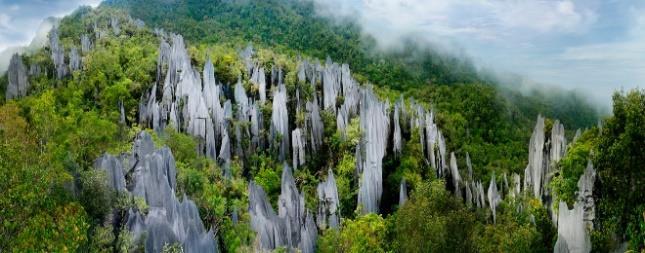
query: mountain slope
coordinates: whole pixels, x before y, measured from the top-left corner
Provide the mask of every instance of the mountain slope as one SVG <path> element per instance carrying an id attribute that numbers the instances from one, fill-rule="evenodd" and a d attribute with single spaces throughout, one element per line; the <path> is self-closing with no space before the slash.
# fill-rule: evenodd
<path id="1" fill-rule="evenodd" d="M 610 191 L 627 177 L 640 178 L 636 148 L 642 143 L 637 113 L 642 107 L 642 96 L 617 97 L 619 114 L 605 130 L 592 129 L 568 147 L 563 126 L 556 119 L 532 118 L 549 106 L 533 101 L 518 105 L 526 96 L 510 99 L 494 86 L 474 81 L 437 85 L 412 76 L 409 86 L 395 88 L 370 78 L 410 68 L 395 68 L 401 58 L 367 58 L 366 66 L 380 65 L 385 71 L 369 72 L 325 59 L 326 53 L 290 45 L 282 40 L 269 45 L 260 38 L 250 47 L 240 36 L 255 36 L 249 29 L 267 13 L 292 13 L 300 1 L 269 7 L 258 1 L 218 2 L 217 8 L 194 2 L 168 1 L 152 7 L 151 17 L 172 16 L 189 33 L 211 27 L 193 20 L 192 16 L 220 11 L 240 28 L 221 26 L 223 36 L 216 42 L 202 41 L 198 31 L 187 37 L 154 29 L 152 17 L 147 25 L 121 9 L 106 5 L 96 9 L 84 8 L 63 19 L 48 46 L 20 59 L 26 64 L 42 66 L 42 73 L 29 75 L 29 96 L 0 103 L 0 170 L 0 187 L 8 192 L 1 197 L 0 251 L 127 251 L 140 249 L 189 250 L 196 246 L 228 252 L 297 248 L 307 252 L 357 251 L 362 252 L 404 251 L 549 252 L 557 245 L 590 246 L 569 233 L 557 237 L 552 216 L 559 200 L 587 204 L 591 195 L 598 200 L 598 219 L 603 225 L 594 236 L 594 247 L 612 248 L 608 238 L 621 228 L 630 228 L 627 238 L 638 238 L 638 203 L 639 194 L 620 195 Z M 597 173 L 612 186 L 599 185 L 602 194 L 590 194 L 588 170 L 578 164 L 590 157 L 604 165 Z M 618 143 L 625 157 L 606 151 L 615 145 L 613 135 L 629 141 Z M 628 173 L 613 173 L 612 162 L 624 159 Z M 565 213 L 577 230 L 587 220 Z M 309 22 L 323 26 L 318 30 L 336 32 L 323 19 Z M 577 193 L 579 178 L 586 179 L 584 195 Z M 633 178 L 622 190 L 643 185 Z M 148 1 L 111 2 L 115 5 L 142 4 Z M 602 203 L 620 203 L 621 210 L 610 209 Z M 592 144 L 596 135 L 602 136 L 602 146 Z M 606 202 L 607 192 L 616 202 Z M 174 15 L 168 5 L 179 8 Z M 353 44 L 340 38 L 337 43 Z M 574 102 L 571 111 L 579 112 Z"/>

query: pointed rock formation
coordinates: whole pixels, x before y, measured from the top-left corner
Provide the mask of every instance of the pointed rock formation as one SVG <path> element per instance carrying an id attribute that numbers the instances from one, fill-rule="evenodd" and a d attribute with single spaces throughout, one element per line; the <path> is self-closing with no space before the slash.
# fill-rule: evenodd
<path id="1" fill-rule="evenodd" d="M 313 253 L 315 249 L 315 244 L 317 237 L 317 231 L 315 223 L 312 216 L 304 207 L 304 196 L 300 194 L 295 185 L 291 170 L 288 165 L 285 164 L 282 175 L 282 180 L 281 193 L 279 197 L 278 208 L 278 215 L 276 215 L 268 201 L 266 194 L 262 188 L 258 186 L 252 181 L 249 185 L 249 213 L 251 217 L 251 226 L 257 234 L 257 239 L 262 250 L 272 250 L 278 247 L 285 247 L 291 250 L 296 248 L 303 252 Z"/>
<path id="2" fill-rule="evenodd" d="M 590 238 L 584 220 L 584 207 L 582 203 L 576 202 L 575 201 L 574 208 L 570 210 L 565 202 L 559 202 L 558 227 L 558 239 L 554 248 L 555 253 L 565 252 L 578 253 L 587 253 L 591 251 L 591 245 Z"/>
<path id="3" fill-rule="evenodd" d="M 67 74 L 67 68 L 65 64 L 64 50 L 60 44 L 59 40 L 58 31 L 58 27 L 53 27 L 50 32 L 49 37 L 51 56 L 52 61 L 53 61 L 56 72 L 56 78 L 60 80 Z"/>
<path id="4" fill-rule="evenodd" d="M 408 198 L 407 189 L 407 185 L 405 179 L 403 179 L 400 184 L 399 203 L 399 207 L 401 207 L 407 202 Z"/>
<path id="5" fill-rule="evenodd" d="M 379 208 L 380 200 L 382 192 L 382 160 L 386 153 L 389 124 L 389 118 L 387 112 L 387 106 L 378 100 L 369 87 L 362 91 L 362 98 L 360 112 L 360 123 L 363 136 L 361 142 L 363 146 L 361 149 L 365 155 L 363 160 L 362 173 L 360 179 L 360 185 L 358 195 L 358 203 L 363 213 L 377 213 Z"/>
<path id="6" fill-rule="evenodd" d="M 544 131 L 544 119 L 542 116 L 538 116 L 537 122 L 530 140 L 528 165 L 525 171 L 524 188 L 528 190 L 530 189 L 535 198 L 541 199 L 542 195 L 542 181 L 544 173 L 544 163 L 543 159 L 544 155 L 544 144 L 545 140 Z"/>
<path id="7" fill-rule="evenodd" d="M 27 93 L 30 87 L 30 84 L 28 80 L 27 71 L 21 56 L 16 53 L 11 58 L 9 67 L 7 72 L 8 82 L 5 95 L 7 100 L 15 98 L 19 98 L 27 95 Z"/>
<path id="8" fill-rule="evenodd" d="M 132 234 L 135 241 L 144 240 L 146 252 L 160 252 L 165 244 L 179 243 L 186 252 L 219 252 L 213 230 L 206 231 L 200 217 L 197 206 L 185 196 L 181 202 L 176 196 L 176 172 L 175 161 L 169 148 L 154 150 L 154 144 L 150 135 L 145 132 L 141 132 L 135 141 L 132 154 L 126 154 L 119 159 L 107 154 L 97 160 L 96 167 L 107 172 L 109 185 L 114 189 L 144 199 L 149 209 L 146 215 L 139 210 L 133 209 L 128 210 L 126 227 Z M 126 186 L 124 172 L 132 173 L 132 181 L 130 186 Z M 132 189 L 128 193 L 126 189 Z"/>
<path id="9" fill-rule="evenodd" d="M 292 144 L 293 152 L 292 156 L 293 160 L 293 168 L 296 169 L 300 166 L 302 166 L 305 162 L 305 142 L 304 137 L 300 128 L 298 128 L 293 131 L 292 132 Z"/>
<path id="10" fill-rule="evenodd" d="M 85 54 L 89 53 L 92 47 L 92 43 L 89 36 L 87 34 L 83 34 L 80 38 L 81 44 L 81 51 L 84 55 Z"/>
<path id="11" fill-rule="evenodd" d="M 493 174 L 489 185 L 488 192 L 488 202 L 493 216 L 493 220 L 495 224 L 496 222 L 496 208 L 502 200 L 501 197 L 498 192 L 494 174 Z"/>
<path id="12" fill-rule="evenodd" d="M 319 228 L 324 229 L 328 227 L 335 229 L 339 228 L 340 223 L 339 206 L 339 199 L 337 187 L 334 175 L 330 168 L 328 171 L 327 179 L 318 185 L 317 190 L 317 194 L 319 202 L 319 207 L 317 219 L 317 223 Z"/>
<path id="13" fill-rule="evenodd" d="M 290 136 L 288 116 L 287 105 L 287 92 L 285 87 L 282 83 L 278 88 L 274 95 L 272 107 L 272 115 L 271 134 L 273 142 L 274 143 L 279 140 L 279 157 L 281 161 L 285 161 L 287 152 L 290 150 Z"/>
<path id="14" fill-rule="evenodd" d="M 81 69 L 81 58 L 77 48 L 76 47 L 72 47 L 70 50 L 69 57 L 70 62 L 69 64 L 70 72 L 73 72 Z"/>

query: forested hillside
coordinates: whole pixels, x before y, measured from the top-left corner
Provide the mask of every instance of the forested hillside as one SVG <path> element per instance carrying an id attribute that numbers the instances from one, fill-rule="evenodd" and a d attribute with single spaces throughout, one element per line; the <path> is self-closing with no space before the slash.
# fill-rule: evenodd
<path id="1" fill-rule="evenodd" d="M 111 0 L 94 9 L 85 7 L 62 19 L 59 26 L 50 32 L 48 45 L 32 54 L 14 55 L 8 73 L 0 78 L 0 166 L 1 172 L 0 251 L 183 252 L 243 252 L 299 249 L 303 252 L 529 252 L 610 251 L 620 247 L 643 251 L 645 246 L 645 188 L 643 167 L 645 159 L 645 91 L 615 94 L 613 116 L 600 120 L 593 109 L 573 93 L 550 97 L 539 92 L 527 95 L 497 86 L 495 82 L 481 77 L 469 62 L 408 41 L 399 50 L 383 51 L 352 22 L 337 23 L 315 15 L 311 1 L 179 1 Z"/>

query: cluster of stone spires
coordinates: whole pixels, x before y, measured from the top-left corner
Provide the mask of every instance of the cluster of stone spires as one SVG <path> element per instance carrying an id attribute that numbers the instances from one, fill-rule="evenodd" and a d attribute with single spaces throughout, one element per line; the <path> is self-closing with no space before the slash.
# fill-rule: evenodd
<path id="1" fill-rule="evenodd" d="M 138 197 L 144 199 L 148 210 L 139 210 L 138 207 L 129 209 L 127 217 L 124 217 L 125 229 L 130 231 L 134 241 L 144 240 L 145 252 L 161 252 L 164 246 L 168 244 L 179 243 L 185 252 L 219 252 L 212 229 L 206 231 L 199 215 L 198 209 L 194 202 L 184 196 L 181 202 L 176 196 L 176 170 L 174 158 L 169 148 L 156 149 L 150 135 L 145 132 L 140 132 L 133 145 L 132 153 L 125 153 L 116 157 L 106 153 L 96 161 L 96 168 L 105 171 L 110 187 L 121 194 L 125 194 L 130 198 Z M 113 222 L 117 226 L 122 222 Z M 126 182 L 126 175 L 131 179 Z M 116 231 L 120 230 L 120 227 L 116 227 Z"/>
<path id="2" fill-rule="evenodd" d="M 49 33 L 49 45 L 50 57 L 54 66 L 54 71 L 53 75 L 59 80 L 82 68 L 82 56 L 90 52 L 93 45 L 90 33 L 82 34 L 79 39 L 80 41 L 80 53 L 77 46 L 69 47 L 66 58 L 66 50 L 60 42 L 58 28 L 55 25 Z M 21 56 L 17 53 L 12 56 L 8 70 L 9 81 L 5 97 L 7 100 L 26 96 L 31 86 L 28 80 L 29 75 L 34 78 L 44 74 L 40 65 L 32 63 L 27 70 Z M 121 30 L 119 17 L 111 17 L 105 28 L 95 22 L 91 29 L 96 39 L 104 38 L 110 34 L 107 32 L 111 29 L 113 35 L 118 36 Z M 142 29 L 144 25 L 143 21 L 127 17 L 126 21 L 132 24 L 138 29 Z"/>
<path id="3" fill-rule="evenodd" d="M 169 126 L 203 139 L 202 153 L 223 164 L 226 176 L 230 177 L 230 164 L 233 154 L 243 158 L 255 150 L 273 147 L 277 149 L 281 160 L 286 162 L 290 153 L 293 169 L 303 165 L 308 154 L 315 155 L 322 143 L 324 127 L 319 111 L 327 110 L 335 114 L 337 129 L 344 133 L 352 117 L 359 117 L 363 136 L 356 150 L 356 167 L 360 176 L 358 202 L 363 213 L 378 212 L 382 190 L 382 160 L 390 147 L 394 155 L 400 154 L 404 140 L 402 134 L 404 130 L 419 129 L 424 157 L 439 177 L 447 178 L 457 196 L 463 197 L 467 205 L 481 208 L 490 207 L 495 222 L 495 207 L 502 201 L 505 190 L 510 196 L 518 196 L 522 191 L 520 175 L 512 174 L 510 187 L 505 173 L 500 185 L 493 176 L 486 192 L 482 183 L 473 178 L 470 156 L 466 154 L 468 174 L 465 178 L 460 175 L 454 153 L 450 153 L 449 160 L 444 137 L 434 121 L 434 113 L 410 99 L 408 104 L 401 98 L 391 107 L 388 101 L 380 101 L 368 85 L 362 87 L 353 79 L 348 65 L 334 63 L 328 59 L 325 64 L 303 60 L 298 64 L 297 77 L 300 84 L 311 85 L 316 92 L 320 82 L 322 99 L 315 91 L 311 100 L 301 101 L 299 88 L 295 90 L 295 98 L 290 98 L 284 86 L 282 69 L 273 65 L 269 81 L 263 66 L 253 59 L 254 51 L 250 46 L 240 53 L 250 77 L 250 82 L 258 88 L 256 93 L 246 91 L 240 80 L 234 85 L 234 96 L 227 96 L 228 86 L 217 82 L 213 65 L 208 58 L 201 74 L 192 66 L 181 36 L 156 30 L 161 39 L 157 70 L 157 80 L 150 92 L 143 97 L 139 109 L 139 122 L 159 131 Z M 260 245 L 266 249 L 284 246 L 310 252 L 314 251 L 317 228 L 338 228 L 340 219 L 338 194 L 333 172 L 329 170 L 327 180 L 318 186 L 319 209 L 314 220 L 312 213 L 304 208 L 304 200 L 294 185 L 290 167 L 285 164 L 278 216 L 272 209 L 262 189 L 251 181 L 249 188 L 250 196 L 249 209 L 254 229 L 260 236 Z M 523 189 L 542 201 L 551 208 L 551 196 L 546 186 L 556 169 L 554 165 L 567 152 L 563 126 L 556 121 L 551 132 L 551 138 L 545 138 L 543 117 L 539 117 L 529 145 L 529 163 L 525 171 Z M 559 235 L 555 250 L 562 249 L 584 252 L 590 249 L 587 231 L 594 217 L 594 203 L 591 195 L 595 174 L 591 163 L 580 180 L 578 199 L 571 211 L 561 202 L 558 215 L 551 211 L 553 219 L 558 225 Z M 136 235 L 153 227 L 149 240 L 151 249 L 158 248 L 160 242 L 171 240 L 198 242 L 205 239 L 192 232 L 187 236 L 173 230 L 175 237 L 156 228 L 155 222 L 175 223 L 185 218 L 149 216 L 132 209 L 127 224 Z M 20 57 L 14 54 L 9 71 L 9 86 L 7 98 L 25 96 L 29 86 L 27 74 L 38 75 L 42 70 L 35 64 L 27 71 Z M 59 79 L 83 66 L 77 48 L 70 49 L 69 65 L 65 64 L 64 54 L 55 28 L 50 35 L 51 56 Z M 149 173 L 164 173 L 170 184 L 156 187 L 165 189 L 156 198 L 164 199 L 162 208 L 185 210 L 194 218 L 199 216 L 190 199 L 181 203 L 174 199 L 174 170 L 153 166 Z M 124 165 L 123 155 L 120 160 L 107 155 L 99 160 L 98 166 L 108 171 L 111 184 L 116 190 L 126 190 L 126 186 L 123 175 L 137 170 Z M 290 124 L 287 103 L 294 101 L 297 112 L 305 112 L 306 118 L 303 125 L 294 127 Z M 259 106 L 269 101 L 269 95 L 273 96 L 271 121 L 267 130 Z M 86 54 L 93 46 L 89 35 L 83 34 L 80 39 L 81 53 Z M 407 186 L 403 180 L 400 186 L 400 205 L 407 201 Z M 120 33 L 119 20 L 112 18 L 109 23 L 115 36 Z M 107 37 L 107 32 L 94 25 L 95 38 Z M 147 193 L 139 187 L 131 190 L 134 195 L 145 197 Z M 269 140 L 263 135 L 262 131 L 270 131 Z M 244 138 L 249 138 L 251 145 L 243 145 Z M 168 154 L 161 154 L 162 158 L 168 160 Z M 343 103 L 338 105 L 339 96 L 343 98 Z M 144 25 L 135 21 L 137 28 Z"/>
<path id="4" fill-rule="evenodd" d="M 525 172 L 523 188 L 520 175 L 512 174 L 510 186 L 505 173 L 500 184 L 493 176 L 486 191 L 482 182 L 474 179 L 469 155 L 466 154 L 468 177 L 461 177 L 454 153 L 450 153 L 449 160 L 444 137 L 434 121 L 434 112 L 428 111 L 412 99 L 407 106 L 401 97 L 391 109 L 388 101 L 379 101 L 369 86 L 360 86 L 352 77 L 348 66 L 334 63 L 329 60 L 324 64 L 303 60 L 298 64 L 297 75 L 300 85 L 311 85 L 316 92 L 320 82 L 322 99 L 318 99 L 318 91 L 310 101 L 301 101 L 299 87 L 295 92 L 295 98 L 290 98 L 282 81 L 282 70 L 278 67 L 272 67 L 269 83 L 263 66 L 253 60 L 254 52 L 250 46 L 240 53 L 253 85 L 257 86 L 257 93 L 247 91 L 239 80 L 234 87 L 234 97 L 226 97 L 223 91 L 226 86 L 216 82 L 211 59 L 207 60 L 203 70 L 203 82 L 197 70 L 192 67 L 181 35 L 161 33 L 162 41 L 160 46 L 158 84 L 163 79 L 163 87 L 154 86 L 150 93 L 141 100 L 140 121 L 157 130 L 170 126 L 204 139 L 204 154 L 223 163 L 227 176 L 233 146 L 238 157 L 243 157 L 255 150 L 273 147 L 279 150 L 279 160 L 286 161 L 291 153 L 293 169 L 303 165 L 307 154 L 314 155 L 322 142 L 322 122 L 319 110 L 327 110 L 335 114 L 337 129 L 344 134 L 352 117 L 359 116 L 362 134 L 361 143 L 356 147 L 357 171 L 360 175 L 358 201 L 363 213 L 378 212 L 382 190 L 382 160 L 390 146 L 394 154 L 401 153 L 403 140 L 402 129 L 419 129 L 424 157 L 439 177 L 448 178 L 455 194 L 463 198 L 467 205 L 481 208 L 490 207 L 495 222 L 497 205 L 502 201 L 504 192 L 517 197 L 523 190 L 529 192 L 550 207 L 551 196 L 546 186 L 555 169 L 555 164 L 566 153 L 566 142 L 563 125 L 556 121 L 548 139 L 544 135 L 544 119 L 539 117 L 530 143 L 529 163 Z M 333 175 L 330 171 L 328 180 L 319 186 L 318 191 L 320 206 L 316 220 L 320 228 L 338 226 L 338 198 Z M 257 215 L 264 217 L 253 226 L 258 233 L 281 227 L 269 210 L 270 205 L 257 204 L 266 201 L 266 194 L 255 194 L 250 203 L 254 206 L 265 206 L 262 212 L 252 211 L 252 219 Z M 273 236 L 261 236 L 261 246 L 268 249 L 284 246 L 309 250 L 296 240 L 287 240 L 278 236 L 285 233 L 274 231 Z M 269 85 L 273 86 L 271 121 L 269 125 L 269 140 L 260 132 L 266 131 L 259 105 L 268 102 Z M 305 112 L 306 119 L 303 125 L 291 128 L 287 103 L 294 100 L 297 112 Z M 310 231 L 308 224 L 309 211 L 300 210 L 304 215 L 291 215 L 292 228 L 298 227 Z M 400 203 L 404 203 L 407 198 L 407 188 L 402 181 Z M 243 138 L 250 138 L 251 144 L 248 148 L 242 145 Z M 250 192 L 262 190 L 253 183 Z M 339 106 L 337 101 L 341 95 L 344 102 Z M 235 136 L 236 143 L 231 143 L 230 135 Z M 297 199 L 285 203 L 298 204 Z M 157 100 L 157 94 L 162 94 L 162 98 Z M 553 214 L 554 222 L 558 218 Z M 165 40 L 172 40 L 172 45 Z"/>
<path id="5" fill-rule="evenodd" d="M 315 252 L 315 245 L 318 233 L 318 229 L 314 221 L 313 214 L 305 208 L 304 196 L 297 190 L 290 166 L 285 164 L 282 173 L 281 193 L 278 202 L 278 214 L 276 215 L 263 189 L 253 182 L 249 182 L 249 211 L 251 219 L 251 227 L 258 233 L 256 238 L 261 249 L 274 249 L 278 247 L 286 247 L 290 249 L 298 248 L 301 252 L 310 253 Z"/>

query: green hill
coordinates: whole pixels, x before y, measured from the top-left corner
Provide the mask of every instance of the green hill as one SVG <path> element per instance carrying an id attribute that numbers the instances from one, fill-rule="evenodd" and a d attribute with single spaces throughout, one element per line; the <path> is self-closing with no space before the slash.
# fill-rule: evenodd
<path id="1" fill-rule="evenodd" d="M 529 144 L 538 114 L 544 115 L 545 145 L 550 145 L 557 118 L 567 128 L 566 137 L 572 140 L 576 128 L 588 128 L 558 163 L 544 165 L 555 170 L 545 188 L 554 192 L 552 203 L 562 200 L 573 204 L 588 159 L 592 160 L 603 183 L 592 193 L 597 202 L 597 218 L 591 238 L 596 251 L 609 251 L 617 242 L 630 241 L 629 248 L 643 249 L 643 200 L 642 163 L 643 125 L 643 91 L 615 95 L 614 117 L 606 119 L 602 129 L 595 126 L 600 116 L 578 93 L 555 94 L 538 90 L 528 95 L 497 85 L 493 79 L 480 74 L 468 60 L 440 53 L 410 38 L 396 51 L 381 51 L 373 38 L 361 33 L 360 27 L 350 21 L 339 23 L 316 15 L 311 1 L 196 1 L 108 0 L 96 9 L 83 7 L 61 20 L 57 33 L 67 66 L 72 65 L 72 48 L 79 49 L 81 67 L 57 79 L 56 49 L 52 45 L 19 57 L 25 66 L 40 66 L 39 74 L 29 73 L 27 96 L 0 102 L 0 188 L 6 191 L 0 199 L 0 251 L 34 251 L 129 252 L 143 249 L 143 239 L 132 234 L 128 224 L 133 210 L 147 216 L 150 209 L 145 199 L 113 191 L 109 184 L 111 172 L 96 169 L 96 160 L 106 152 L 126 161 L 140 130 L 149 132 L 157 147 L 168 146 L 176 163 L 176 186 L 173 190 L 179 200 L 183 194 L 194 201 L 204 226 L 213 229 L 221 252 L 251 252 L 259 246 L 250 209 L 253 184 L 264 190 L 270 207 L 277 211 L 285 183 L 285 168 L 279 151 L 284 136 L 275 134 L 273 115 L 278 102 L 271 99 L 253 109 L 261 114 L 260 133 L 253 133 L 253 123 L 238 114 L 244 111 L 236 93 L 241 88 L 254 104 L 261 96 L 261 89 L 242 54 L 250 43 L 254 49 L 252 68 L 265 67 L 269 95 L 285 87 L 288 130 L 312 128 L 306 103 L 326 96 L 321 79 L 311 85 L 299 77 L 303 62 L 329 62 L 347 63 L 361 92 L 367 92 L 370 82 L 390 121 L 395 122 L 394 110 L 401 110 L 401 153 L 389 152 L 395 144 L 385 141 L 388 150 L 382 159 L 382 190 L 379 214 L 363 214 L 356 200 L 360 193 L 360 145 L 367 145 L 359 115 L 348 116 L 344 132 L 338 129 L 337 108 L 351 97 L 344 93 L 331 102 L 333 109 L 321 108 L 319 117 L 323 127 L 318 151 L 307 144 L 306 162 L 293 172 L 296 195 L 302 193 L 303 207 L 316 213 L 324 205 L 317 198 L 319 184 L 327 181 L 329 171 L 335 175 L 341 221 L 340 229 L 320 229 L 315 245 L 318 252 L 551 252 L 558 237 L 550 216 L 553 206 L 527 193 L 512 197 L 501 175 L 523 174 L 529 163 Z M 144 114 L 155 95 L 162 106 L 171 99 L 178 108 L 188 108 L 190 101 L 166 95 L 161 87 L 172 80 L 170 66 L 165 67 L 161 39 L 175 45 L 171 32 L 183 35 L 187 55 L 186 64 L 198 72 L 198 80 L 211 59 L 221 98 L 234 101 L 226 120 L 231 143 L 230 158 L 209 158 L 206 129 L 202 136 L 180 120 L 160 131 Z M 445 149 L 457 156 L 455 163 L 464 180 L 481 181 L 487 189 L 495 174 L 503 196 L 493 219 L 490 209 L 467 204 L 448 176 L 438 177 L 437 165 L 431 165 L 424 133 L 412 120 L 424 115 L 414 110 L 429 112 L 445 140 Z M 407 204 L 399 206 L 399 186 L 404 178 L 411 194 Z M 125 184 L 131 189 L 137 173 L 123 166 Z M 4 98 L 10 84 L 9 75 L 0 76 L 0 95 Z M 91 50 L 80 50 L 85 35 L 91 40 Z M 164 245 L 164 251 L 173 252 L 183 245 Z M 182 119 L 192 113 L 183 109 L 176 113 Z M 292 152 L 287 150 L 287 162 L 291 165 Z M 473 175 L 466 176 L 468 166 L 472 165 Z"/>

